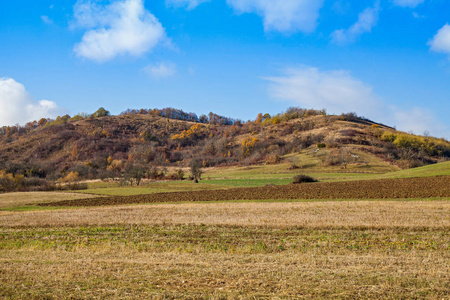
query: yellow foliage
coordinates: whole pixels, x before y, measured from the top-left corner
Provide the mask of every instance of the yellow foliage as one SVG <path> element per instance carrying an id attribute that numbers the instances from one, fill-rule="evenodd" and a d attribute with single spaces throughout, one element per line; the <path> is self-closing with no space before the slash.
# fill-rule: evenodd
<path id="1" fill-rule="evenodd" d="M 381 137 L 381 140 L 389 142 L 394 142 L 396 138 L 396 134 L 393 132 L 388 130 L 384 132 Z"/>
<path id="2" fill-rule="evenodd" d="M 4 170 L 0 170 L 0 192 L 14 191 L 20 188 L 24 180 L 24 176 L 22 175 L 17 175 L 19 174 L 13 175 L 12 173 L 8 173 Z"/>
<path id="3" fill-rule="evenodd" d="M 176 134 L 171 137 L 172 140 L 187 140 L 196 137 L 201 131 L 204 127 L 200 124 L 194 124 L 196 125 L 192 125 L 190 129 L 186 130 L 185 130 L 179 134 Z"/>
<path id="4" fill-rule="evenodd" d="M 242 141 L 242 147 L 244 154 L 245 155 L 251 154 L 250 153 L 251 151 L 255 145 L 255 144 L 260 140 L 254 137 L 248 137 Z"/>
<path id="5" fill-rule="evenodd" d="M 107 170 L 120 171 L 122 169 L 123 165 L 123 161 L 119 160 L 112 160 L 108 167 L 107 166 Z"/>
<path id="6" fill-rule="evenodd" d="M 72 171 L 63 178 L 60 178 L 56 181 L 59 183 L 71 183 L 76 182 L 80 180 L 80 177 L 78 172 L 74 172 Z"/>
<path id="7" fill-rule="evenodd" d="M 281 121 L 280 117 L 278 116 L 274 116 L 276 117 L 272 118 L 272 123 L 275 124 L 279 124 Z"/>
<path id="8" fill-rule="evenodd" d="M 387 130 L 381 135 L 381 140 L 393 143 L 393 144 L 399 148 L 407 148 L 415 150 L 422 150 L 431 155 L 441 155 L 444 153 L 450 153 L 450 143 L 446 140 L 429 137 L 419 136 L 411 134 L 400 132 L 395 133 L 391 131 Z"/>

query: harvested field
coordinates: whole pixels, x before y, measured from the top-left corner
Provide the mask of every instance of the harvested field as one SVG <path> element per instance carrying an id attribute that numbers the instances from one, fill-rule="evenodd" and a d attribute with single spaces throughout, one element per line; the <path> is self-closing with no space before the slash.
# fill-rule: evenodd
<path id="1" fill-rule="evenodd" d="M 297 228 L 281 229 L 262 227 L 241 227 L 196 225 L 158 226 L 125 226 L 102 227 L 69 227 L 0 229 L 0 297 L 8 299 L 299 299 L 446 299 L 450 296 L 449 231 L 438 229 L 416 230 L 412 229 L 358 230 L 334 229 L 321 230 Z"/>
<path id="2" fill-rule="evenodd" d="M 252 202 L 234 203 L 189 203 L 146 205 L 90 207 L 74 209 L 65 209 L 42 211 L 12 212 L 0 212 L 0 227 L 45 227 L 78 226 L 147 225 L 181 224 L 241 226 L 301 227 L 308 228 L 366 228 L 377 229 L 406 227 L 411 228 L 438 228 L 450 230 L 450 201 L 446 200 L 439 201 L 332 201 L 261 203 Z"/>
<path id="3" fill-rule="evenodd" d="M 240 188 L 225 190 L 199 191 L 185 192 L 163 193 L 123 197 L 108 197 L 89 199 L 75 200 L 73 201 L 69 200 L 50 203 L 41 203 L 40 206 L 93 206 L 167 202 L 187 202 L 210 201 L 245 200 L 284 199 L 363 199 L 412 198 L 450 197 L 450 176 L 440 176 L 438 177 L 415 178 L 399 179 L 367 180 L 362 181 L 313 183 L 281 186 L 269 186 L 254 188 Z"/>

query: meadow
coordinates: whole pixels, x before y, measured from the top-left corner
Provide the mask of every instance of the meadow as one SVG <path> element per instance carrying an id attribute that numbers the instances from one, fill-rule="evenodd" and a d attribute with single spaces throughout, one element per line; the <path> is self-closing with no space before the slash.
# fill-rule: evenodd
<path id="1" fill-rule="evenodd" d="M 221 170 L 207 170 L 200 184 L 185 181 L 149 183 L 139 187 L 121 187 L 102 182 L 90 183 L 89 194 L 49 192 L 0 195 L 0 297 L 7 299 L 268 299 L 356 299 L 446 299 L 450 297 L 450 230 L 449 163 L 404 171 L 363 173 L 311 170 L 322 182 L 303 185 L 288 185 L 294 173 L 282 165 L 261 167 L 264 171 L 244 167 Z M 285 190 L 280 197 L 262 199 L 239 196 L 232 199 L 201 199 L 197 202 L 176 201 L 176 195 L 218 195 L 246 191 L 249 186 L 252 195 L 257 195 L 256 190 Z M 140 203 L 119 203 L 115 205 L 66 207 L 61 202 L 103 201 L 110 198 L 133 199 L 144 194 L 166 202 Z M 286 189 L 333 190 L 337 186 L 343 186 L 333 197 L 287 197 Z M 396 190 L 409 192 L 398 197 L 364 197 L 364 190 Z M 345 187 L 356 185 L 363 196 L 346 198 Z M 388 184 L 380 189 L 376 184 Z M 96 198 L 95 192 L 103 198 Z"/>

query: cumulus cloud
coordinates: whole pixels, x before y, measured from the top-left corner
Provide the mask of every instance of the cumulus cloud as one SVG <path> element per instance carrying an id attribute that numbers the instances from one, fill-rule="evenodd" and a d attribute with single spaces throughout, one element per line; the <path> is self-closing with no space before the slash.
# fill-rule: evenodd
<path id="1" fill-rule="evenodd" d="M 120 55 L 128 55 L 138 56 L 147 52 L 166 40 L 165 30 L 157 18 L 144 8 L 143 0 L 117 0 L 106 6 L 87 0 L 78 0 L 74 7 L 74 21 L 72 25 L 73 28 L 79 27 L 89 30 L 83 34 L 81 42 L 75 45 L 74 50 L 78 56 L 93 60 L 100 62 L 108 61 Z"/>
<path id="2" fill-rule="evenodd" d="M 227 2 L 238 14 L 247 13 L 255 13 L 261 16 L 263 20 L 265 31 L 276 31 L 284 33 L 291 33 L 300 31 L 305 32 L 310 32 L 314 31 L 317 25 L 317 20 L 319 16 L 319 10 L 322 8 L 324 0 L 285 0 L 281 1 L 267 0 L 227 0 Z"/>
<path id="3" fill-rule="evenodd" d="M 320 71 L 319 69 L 311 67 L 302 67 L 285 69 L 284 76 L 264 78 L 271 83 L 269 88 L 270 94 L 274 97 L 293 101 L 309 108 L 326 108 L 329 112 L 338 114 L 344 112 L 356 111 L 361 114 L 366 114 L 378 109 L 378 100 L 371 87 L 352 77 L 349 72 L 340 70 L 336 71 Z"/>
<path id="4" fill-rule="evenodd" d="M 177 7 L 186 7 L 186 9 L 190 10 L 195 8 L 199 5 L 206 2 L 208 2 L 211 0 L 166 0 L 166 4 L 170 6 Z"/>
<path id="5" fill-rule="evenodd" d="M 161 79 L 170 77 L 174 76 L 177 72 L 176 66 L 174 63 L 168 62 L 161 62 L 155 65 L 149 65 L 144 68 L 144 72 L 146 73 L 151 77 L 155 79 Z"/>
<path id="6" fill-rule="evenodd" d="M 380 3 L 378 0 L 373 7 L 369 7 L 359 14 L 357 22 L 347 29 L 342 29 L 334 31 L 331 35 L 332 41 L 339 44 L 342 44 L 354 42 L 356 38 L 363 34 L 371 31 L 373 27 L 377 24 L 380 7 Z"/>
<path id="7" fill-rule="evenodd" d="M 48 100 L 34 101 L 26 91 L 23 85 L 10 78 L 0 78 L 0 126 L 20 124 L 23 124 L 29 121 L 36 120 L 44 117 L 47 118 L 54 118 L 59 115 L 64 113 L 64 109 L 58 107 L 56 103 Z"/>
<path id="8" fill-rule="evenodd" d="M 446 24 L 441 28 L 433 38 L 429 41 L 428 45 L 429 45 L 431 50 L 437 52 L 445 53 L 450 55 L 450 25 Z"/>
<path id="9" fill-rule="evenodd" d="M 425 1 L 423 0 L 393 0 L 393 3 L 398 6 L 405 7 L 414 8 L 418 6 L 418 5 L 423 3 Z"/>
<path id="10" fill-rule="evenodd" d="M 340 70 L 334 71 L 322 71 L 316 68 L 304 66 L 302 67 L 285 69 L 281 76 L 263 78 L 269 82 L 269 94 L 274 98 L 290 101 L 302 107 L 319 109 L 324 108 L 330 113 L 335 114 L 355 112 L 359 115 L 393 126 L 397 126 L 399 130 L 412 131 L 418 134 L 428 131 L 435 135 L 448 137 L 448 128 L 437 120 L 433 113 L 425 109 L 418 107 L 409 108 L 405 109 L 386 104 L 373 90 L 371 86 L 352 76 L 349 72 Z"/>

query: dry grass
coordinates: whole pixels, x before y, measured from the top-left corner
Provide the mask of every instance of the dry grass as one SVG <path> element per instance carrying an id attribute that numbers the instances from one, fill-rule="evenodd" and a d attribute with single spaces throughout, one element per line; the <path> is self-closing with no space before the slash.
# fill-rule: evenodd
<path id="1" fill-rule="evenodd" d="M 0 298 L 13 299 L 362 299 L 450 299 L 450 201 L 443 199 L 434 201 L 332 201 L 328 202 L 214 203 L 158 204 L 17 212 L 0 210 Z"/>
<path id="2" fill-rule="evenodd" d="M 34 299 L 113 298 L 140 299 L 254 299 L 295 298 L 386 299 L 417 298 L 444 299 L 450 296 L 449 236 L 447 231 L 419 230 L 357 230 L 333 229 L 327 230 L 251 228 L 216 226 L 180 226 L 168 226 L 136 227 L 28 229 L 3 230 L 0 251 L 0 296 L 7 298 Z"/>
<path id="3" fill-rule="evenodd" d="M 416 228 L 425 226 L 431 228 L 450 228 L 450 202 L 445 200 L 439 201 L 341 201 L 319 202 L 238 203 L 197 203 L 138 205 L 117 207 L 103 207 L 48 211 L 12 212 L 0 212 L 0 226 L 8 227 L 13 226 L 51 226 L 96 226 L 120 224 L 153 225 L 158 224 L 192 224 L 252 226 L 297 226 L 315 228 L 340 227 L 364 227 L 377 228 L 400 227 Z"/>
<path id="4" fill-rule="evenodd" d="M 14 193 L 10 193 L 0 194 L 0 209 L 20 206 L 29 204 L 46 202 L 55 202 L 65 200 L 72 200 L 90 198 L 94 196 L 85 194 L 81 194 L 62 192 L 16 192 Z"/>

